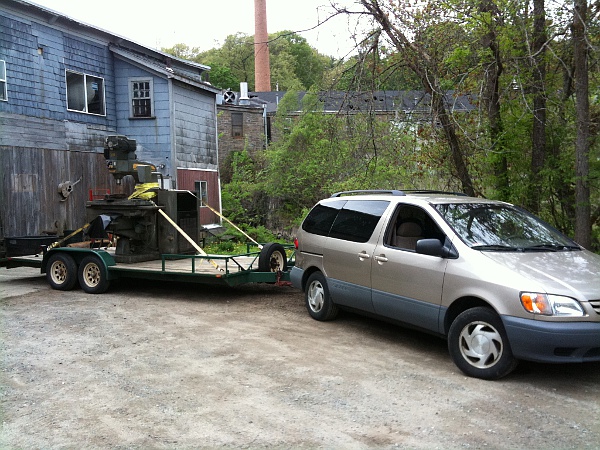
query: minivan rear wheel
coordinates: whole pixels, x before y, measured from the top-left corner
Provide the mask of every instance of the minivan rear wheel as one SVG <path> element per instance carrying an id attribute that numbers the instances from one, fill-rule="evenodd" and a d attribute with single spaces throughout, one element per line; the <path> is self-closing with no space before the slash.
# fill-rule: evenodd
<path id="1" fill-rule="evenodd" d="M 451 357 L 459 369 L 469 376 L 484 379 L 498 379 L 507 375 L 515 369 L 518 362 L 512 353 L 504 327 L 500 318 L 492 309 L 485 307 L 475 307 L 465 311 L 456 317 L 450 328 L 448 335 L 448 346 Z"/>
<path id="2" fill-rule="evenodd" d="M 314 319 L 321 321 L 326 321 L 334 319 L 337 315 L 339 311 L 337 305 L 334 304 L 330 296 L 326 280 L 322 273 L 316 272 L 309 276 L 306 287 L 305 294 L 306 306 L 309 313 Z"/>

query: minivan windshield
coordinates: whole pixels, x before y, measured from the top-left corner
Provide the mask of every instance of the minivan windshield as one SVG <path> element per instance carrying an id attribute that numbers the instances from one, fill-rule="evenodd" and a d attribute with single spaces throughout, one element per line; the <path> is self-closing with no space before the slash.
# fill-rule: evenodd
<path id="1" fill-rule="evenodd" d="M 510 205 L 482 203 L 455 203 L 434 205 L 437 210 L 463 241 L 471 248 L 484 251 L 561 251 L 580 250 L 581 248 L 573 241 L 526 211 Z"/>

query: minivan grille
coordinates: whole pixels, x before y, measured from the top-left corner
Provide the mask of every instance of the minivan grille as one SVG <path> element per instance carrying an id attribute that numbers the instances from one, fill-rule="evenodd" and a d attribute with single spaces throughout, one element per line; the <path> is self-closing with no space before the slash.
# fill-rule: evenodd
<path id="1" fill-rule="evenodd" d="M 595 311 L 596 313 L 600 314 L 600 300 L 592 300 L 588 302 L 590 303 L 590 304 Z"/>

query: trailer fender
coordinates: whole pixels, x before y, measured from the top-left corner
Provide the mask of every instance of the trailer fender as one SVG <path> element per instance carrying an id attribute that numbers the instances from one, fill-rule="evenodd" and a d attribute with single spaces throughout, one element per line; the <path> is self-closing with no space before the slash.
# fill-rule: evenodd
<path id="1" fill-rule="evenodd" d="M 117 265 L 112 255 L 104 250 L 98 249 L 92 249 L 69 247 L 53 248 L 46 252 L 43 257 L 41 269 L 41 273 L 46 273 L 48 260 L 51 255 L 61 252 L 69 254 L 75 261 L 78 267 L 81 262 L 86 256 L 93 255 L 97 256 L 100 260 L 107 275 L 107 280 L 112 280 L 118 278 L 113 272 L 109 270 L 109 267 Z"/>

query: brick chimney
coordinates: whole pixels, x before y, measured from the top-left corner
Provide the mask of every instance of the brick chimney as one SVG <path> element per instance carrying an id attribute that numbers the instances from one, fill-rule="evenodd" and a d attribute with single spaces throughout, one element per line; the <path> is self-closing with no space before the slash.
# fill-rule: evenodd
<path id="1" fill-rule="evenodd" d="M 254 41 L 255 63 L 255 91 L 260 92 L 271 92 L 269 51 L 267 42 L 268 40 L 267 23 L 266 6 L 266 0 L 254 0 L 255 10 L 255 30 Z"/>

